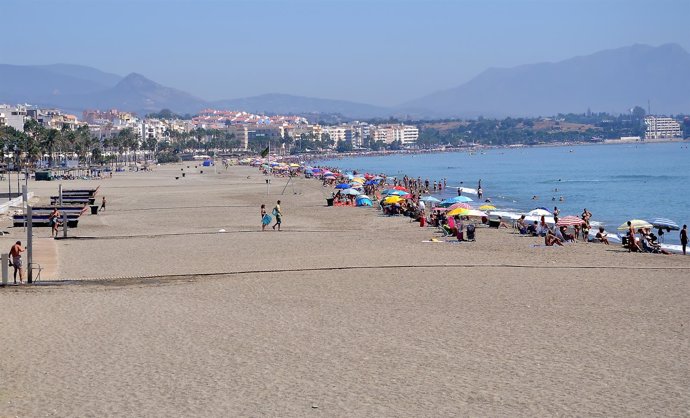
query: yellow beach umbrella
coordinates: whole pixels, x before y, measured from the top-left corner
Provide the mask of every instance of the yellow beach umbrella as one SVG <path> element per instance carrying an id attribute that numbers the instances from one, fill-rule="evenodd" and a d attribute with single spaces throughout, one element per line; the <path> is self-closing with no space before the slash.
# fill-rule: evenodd
<path id="1" fill-rule="evenodd" d="M 400 202 L 402 200 L 404 200 L 399 196 L 388 196 L 383 200 L 383 204 L 392 204 Z"/>
<path id="2" fill-rule="evenodd" d="M 300 165 L 295 163 L 292 163 L 288 165 L 293 168 L 297 168 L 301 166 Z"/>
<path id="3" fill-rule="evenodd" d="M 653 228 L 653 225 L 648 222 L 644 220 L 637 219 L 633 219 L 629 221 L 634 229 L 636 231 L 641 228 Z M 617 230 L 622 231 L 628 230 L 629 226 L 628 226 L 627 222 L 620 225 L 617 229 Z"/>
<path id="4" fill-rule="evenodd" d="M 466 216 L 466 215 L 470 210 L 468 209 L 459 207 L 449 211 L 446 214 L 446 216 Z"/>
<path id="5" fill-rule="evenodd" d="M 352 180 L 353 182 L 364 183 L 366 180 L 364 178 L 358 177 L 354 177 Z"/>
<path id="6" fill-rule="evenodd" d="M 478 208 L 481 210 L 495 210 L 496 208 L 495 206 L 491 205 L 483 205 Z"/>

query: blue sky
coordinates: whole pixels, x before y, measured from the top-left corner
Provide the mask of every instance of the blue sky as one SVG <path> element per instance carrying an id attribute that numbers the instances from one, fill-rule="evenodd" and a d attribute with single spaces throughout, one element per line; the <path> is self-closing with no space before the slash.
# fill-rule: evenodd
<path id="1" fill-rule="evenodd" d="M 0 62 L 14 64 L 70 63 L 87 65 L 121 75 L 137 72 L 163 84 L 178 88 L 207 99 L 235 98 L 267 93 L 281 93 L 350 100 L 383 105 L 398 104 L 432 92 L 460 85 L 489 67 L 507 67 L 545 61 L 557 61 L 602 50 L 640 43 L 658 45 L 674 41 L 690 52 L 690 1 L 686 0 L 363 0 L 225 0 L 2 0 L 0 5 L 3 39 L 0 49 Z"/>

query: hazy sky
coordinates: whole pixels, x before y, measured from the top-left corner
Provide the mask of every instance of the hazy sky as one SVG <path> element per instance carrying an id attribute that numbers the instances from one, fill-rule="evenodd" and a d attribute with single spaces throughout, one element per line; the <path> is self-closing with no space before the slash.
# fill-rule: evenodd
<path id="1" fill-rule="evenodd" d="M 350 100 L 383 105 L 397 104 L 435 91 L 460 85 L 488 67 L 506 67 L 544 61 L 555 61 L 637 43 L 657 45 L 674 41 L 690 52 L 690 0 L 301 0 L 0 0 L 0 62 L 14 64 L 73 63 L 87 65 L 121 75 L 136 71 L 158 82 L 190 92 L 205 99 L 237 98 L 266 93 L 281 93 Z"/>

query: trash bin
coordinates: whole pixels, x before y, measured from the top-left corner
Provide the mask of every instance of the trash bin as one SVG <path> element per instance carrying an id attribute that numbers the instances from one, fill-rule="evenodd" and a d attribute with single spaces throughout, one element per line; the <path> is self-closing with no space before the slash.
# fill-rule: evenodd
<path id="1" fill-rule="evenodd" d="M 334 198 L 326 198 L 327 204 L 327 206 L 333 206 L 334 200 Z"/>
<path id="2" fill-rule="evenodd" d="M 90 205 L 91 213 L 93 215 L 97 215 L 98 213 L 99 206 L 97 205 Z"/>

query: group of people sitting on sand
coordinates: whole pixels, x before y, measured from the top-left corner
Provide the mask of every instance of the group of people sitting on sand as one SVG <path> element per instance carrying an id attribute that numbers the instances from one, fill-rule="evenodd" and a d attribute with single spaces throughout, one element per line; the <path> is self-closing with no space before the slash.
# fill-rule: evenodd
<path id="1" fill-rule="evenodd" d="M 592 241 L 609 245 L 608 237 L 604 228 L 600 226 L 594 240 L 590 240 L 589 235 L 589 220 L 592 214 L 585 209 L 583 213 L 583 223 L 573 225 L 573 233 L 569 233 L 566 226 L 549 226 L 546 221 L 545 216 L 541 216 L 540 221 L 527 222 L 525 215 L 522 215 L 516 224 L 518 230 L 521 234 L 530 235 L 536 237 L 544 237 L 546 246 L 561 245 L 565 242 L 576 242 L 581 237 L 586 242 Z M 558 222 L 556 216 L 554 221 Z"/>
<path id="2" fill-rule="evenodd" d="M 643 252 L 654 253 L 669 254 L 671 253 L 662 248 L 658 241 L 658 237 L 652 232 L 650 228 L 638 228 L 636 232 L 635 229 L 630 221 L 627 222 L 628 227 L 628 231 L 626 235 L 626 239 L 625 246 L 628 248 L 629 252 Z"/>

